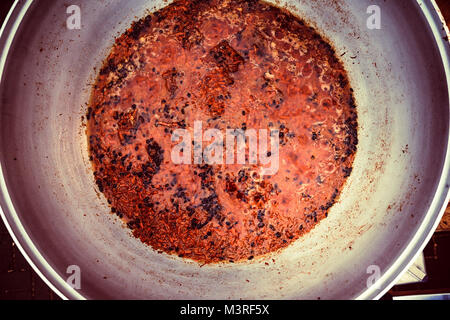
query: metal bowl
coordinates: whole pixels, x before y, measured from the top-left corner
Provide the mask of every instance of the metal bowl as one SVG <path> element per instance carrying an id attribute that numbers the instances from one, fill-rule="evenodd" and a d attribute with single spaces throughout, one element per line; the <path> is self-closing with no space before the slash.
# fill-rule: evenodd
<path id="1" fill-rule="evenodd" d="M 449 56 L 450 48 L 442 20 L 434 1 L 332 1 L 320 0 L 276 1 L 279 5 L 305 18 L 334 45 L 348 71 L 357 101 L 359 116 L 359 146 L 353 172 L 338 203 L 332 208 L 328 218 L 324 220 L 311 232 L 284 250 L 250 262 L 201 266 L 194 262 L 158 253 L 131 236 L 119 219 L 111 215 L 105 199 L 95 185 L 87 153 L 87 143 L 82 118 L 85 113 L 92 83 L 116 36 L 124 32 L 136 18 L 167 5 L 165 1 L 130 0 L 80 0 L 82 26 L 80 30 L 69 30 L 66 25 L 66 2 L 22 0 L 15 3 L 1 30 L 0 41 L 0 161 L 1 215 L 15 242 L 34 269 L 59 296 L 71 299 L 205 299 L 324 299 L 377 298 L 389 289 L 423 249 L 437 225 L 448 202 L 449 184 L 449 87 L 450 79 Z M 381 9 L 381 30 L 367 28 L 368 7 L 375 4 Z M 67 282 L 73 264 L 81 269 L 81 289 L 76 289 Z"/>

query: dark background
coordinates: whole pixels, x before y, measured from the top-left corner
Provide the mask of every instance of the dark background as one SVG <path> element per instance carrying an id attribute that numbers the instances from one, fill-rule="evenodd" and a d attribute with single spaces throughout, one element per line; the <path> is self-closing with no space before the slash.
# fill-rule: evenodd
<path id="1" fill-rule="evenodd" d="M 35 300 L 55 300 L 59 299 L 36 274 L 28 264 L 15 245 L 2 222 L 0 220 L 0 300 L 16 300 L 20 299 Z M 413 284 L 397 286 L 390 290 L 383 299 L 388 300 L 395 296 L 423 294 L 450 293 L 450 207 L 449 207 L 444 218 L 439 227 L 424 251 L 427 273 L 428 275 L 424 282 Z M 0 0 L 0 22 L 2 23 L 14 0 Z M 450 22 L 450 0 L 437 0 L 438 3 L 447 21 Z"/>

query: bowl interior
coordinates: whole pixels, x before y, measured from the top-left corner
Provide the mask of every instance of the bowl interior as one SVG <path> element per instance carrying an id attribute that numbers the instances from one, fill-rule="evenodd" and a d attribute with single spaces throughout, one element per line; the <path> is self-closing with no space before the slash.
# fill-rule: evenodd
<path id="1" fill-rule="evenodd" d="M 105 199 L 95 186 L 87 152 L 87 142 L 82 117 L 86 111 L 91 85 L 116 36 L 124 32 L 136 18 L 167 5 L 166 1 L 131 0 L 127 1 L 106 0 L 96 1 L 80 0 L 82 23 L 81 30 L 67 30 L 66 3 L 59 1 L 34 1 L 20 25 L 10 49 L 0 89 L 0 158 L 7 191 L 2 200 L 6 218 L 20 240 L 25 233 L 33 245 L 24 246 L 35 263 L 42 267 L 42 271 L 66 297 L 105 298 L 261 299 L 268 298 L 353 298 L 368 292 L 367 281 L 372 274 L 370 266 L 379 267 L 384 283 L 396 276 L 407 262 L 397 262 L 402 255 L 413 254 L 420 244 L 410 245 L 415 234 L 430 230 L 436 216 L 429 212 L 443 171 L 448 141 L 449 111 L 448 89 L 441 56 L 430 28 L 418 4 L 399 1 L 280 1 L 276 2 L 307 20 L 334 45 L 349 74 L 357 101 L 359 117 L 359 144 L 353 172 L 338 203 L 332 208 L 328 218 L 321 222 L 313 231 L 284 250 L 252 262 L 207 266 L 157 253 L 133 237 L 117 218 L 111 215 Z M 382 14 L 381 30 L 367 29 L 367 7 L 378 4 Z M 64 282 L 70 275 L 65 272 L 72 264 L 81 268 L 81 290 L 75 291 Z M 366 297 L 375 297 L 383 288 L 372 287 Z M 37 256 L 37 251 L 48 264 L 44 266 Z"/>

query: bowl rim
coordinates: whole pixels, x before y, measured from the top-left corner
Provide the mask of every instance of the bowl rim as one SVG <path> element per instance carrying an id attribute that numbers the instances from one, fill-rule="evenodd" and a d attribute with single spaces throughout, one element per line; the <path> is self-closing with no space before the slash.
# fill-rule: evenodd
<path id="1" fill-rule="evenodd" d="M 447 138 L 446 155 L 439 183 L 430 206 L 422 222 L 406 248 L 388 268 L 377 282 L 354 298 L 356 299 L 379 299 L 394 285 L 414 262 L 429 241 L 444 214 L 447 205 L 450 199 L 450 132 Z M 0 215 L 15 244 L 32 268 L 47 285 L 63 300 L 73 299 L 78 300 L 88 299 L 69 285 L 63 278 L 46 260 L 36 247 L 26 232 L 15 209 L 7 187 L 2 163 L 0 161 Z M 440 53 L 446 77 L 449 100 L 450 98 L 450 43 L 443 37 L 450 37 L 450 33 L 443 16 L 434 0 L 416 0 L 431 30 Z M 37 1 L 31 0 L 15 0 L 0 30 L 0 86 L 4 80 L 3 76 L 10 49 L 16 34 L 24 18 L 31 7 Z"/>
<path id="2" fill-rule="evenodd" d="M 16 246 L 32 268 L 39 276 L 50 288 L 54 292 L 63 300 L 75 299 L 80 300 L 86 299 L 66 282 L 45 259 L 36 247 L 26 232 L 18 216 L 8 191 L 4 174 L 4 169 L 2 163 L 0 163 L 0 215 Z M 3 76 L 5 67 L 10 49 L 21 23 L 34 1 L 32 0 L 15 0 L 0 30 L 0 84 L 4 81 Z"/>
<path id="3" fill-rule="evenodd" d="M 384 273 L 377 282 L 365 291 L 360 294 L 356 299 L 379 299 L 393 287 L 416 260 L 430 240 L 434 232 L 438 226 L 444 214 L 450 199 L 450 129 L 447 136 L 446 154 L 440 180 L 432 201 L 422 222 L 411 240 L 405 249 L 395 261 Z M 449 43 L 450 32 L 445 20 L 435 0 L 416 0 L 432 32 L 435 42 L 438 47 L 445 73 L 447 84 L 449 109 L 450 111 L 450 41 Z M 382 288 L 378 293 L 376 288 Z"/>

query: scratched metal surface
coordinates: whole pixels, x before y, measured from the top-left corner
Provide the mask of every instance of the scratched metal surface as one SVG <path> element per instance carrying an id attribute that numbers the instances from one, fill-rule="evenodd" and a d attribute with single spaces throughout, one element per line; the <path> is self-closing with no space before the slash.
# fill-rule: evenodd
<path id="1" fill-rule="evenodd" d="M 2 83 L 1 130 L 2 165 L 10 197 L 9 209 L 13 206 L 18 215 L 7 215 L 8 223 L 13 226 L 27 252 L 61 294 L 70 298 L 339 298 L 374 297 L 383 291 L 366 292 L 367 266 L 374 264 L 381 266 L 386 287 L 408 263 L 408 258 L 422 246 L 423 238 L 435 225 L 442 199 L 433 199 L 434 191 L 447 192 L 438 182 L 443 169 L 448 134 L 448 91 L 440 57 L 419 5 L 395 1 L 378 2 L 383 9 L 385 25 L 389 32 L 376 32 L 365 29 L 365 10 L 371 1 L 290 1 L 289 9 L 305 17 L 334 44 L 349 72 L 360 112 L 360 145 L 354 170 L 341 201 L 332 209 L 329 217 L 312 232 L 289 248 L 265 259 L 243 264 L 202 267 L 182 260 L 157 254 L 131 237 L 118 220 L 108 214 L 105 200 L 96 190 L 90 170 L 81 118 L 89 93 L 89 84 L 116 36 L 124 31 L 135 18 L 143 16 L 150 2 L 135 0 L 121 3 L 114 1 L 80 1 L 84 19 L 82 30 L 69 32 L 65 27 L 64 3 L 37 1 L 30 8 L 23 25 L 18 31 L 6 69 L 7 81 Z M 66 267 L 73 264 L 79 265 L 83 273 L 83 289 L 75 293 L 64 283 Z M 153 2 L 157 8 L 166 3 Z"/>
<path id="2" fill-rule="evenodd" d="M 59 298 L 48 287 L 32 269 L 15 245 L 3 223 L 0 223 L 0 300 L 9 299 L 46 299 L 44 300 Z M 7 14 L 13 2 L 12 0 L 5 0 L 0 3 L 0 24 L 3 23 L 4 18 Z"/>

